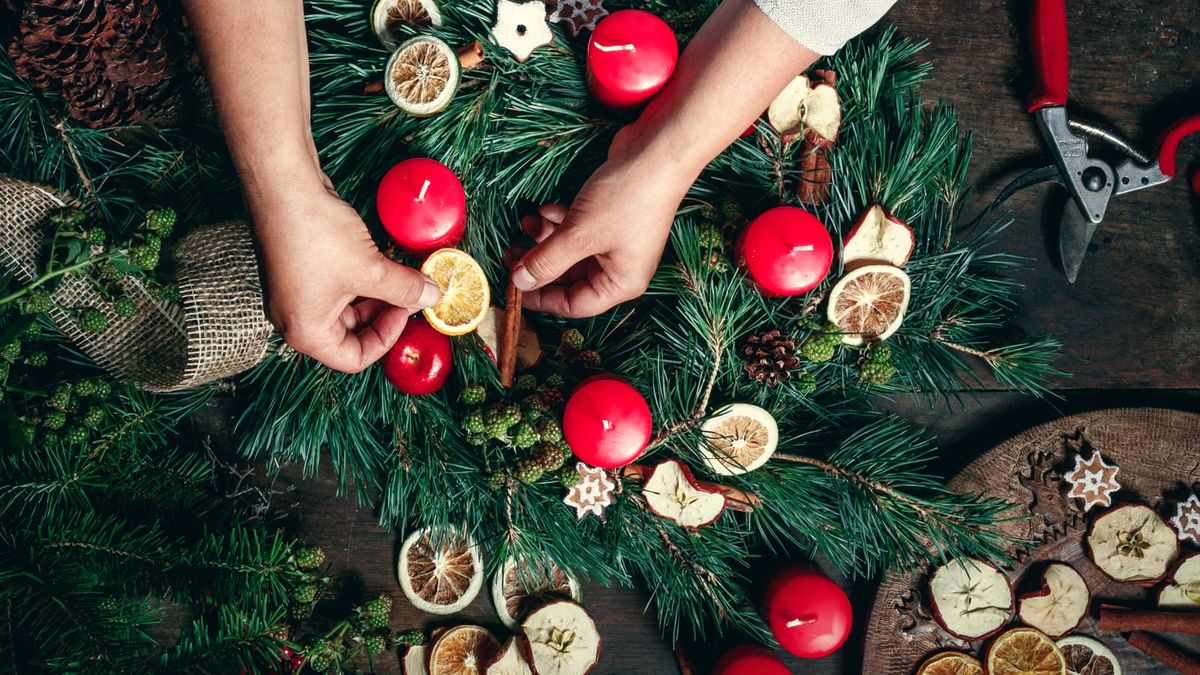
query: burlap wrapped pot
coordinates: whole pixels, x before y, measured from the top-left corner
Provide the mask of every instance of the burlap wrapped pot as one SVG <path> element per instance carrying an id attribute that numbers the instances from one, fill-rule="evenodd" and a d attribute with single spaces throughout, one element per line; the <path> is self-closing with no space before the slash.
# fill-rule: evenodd
<path id="1" fill-rule="evenodd" d="M 140 311 L 133 317 L 118 317 L 86 276 L 65 275 L 51 293 L 58 307 L 50 315 L 59 327 L 81 350 L 119 379 L 158 392 L 183 390 L 237 374 L 255 366 L 266 354 L 273 329 L 266 317 L 253 242 L 247 223 L 234 221 L 201 227 L 185 235 L 173 249 L 181 302 L 155 301 L 140 281 L 130 278 L 121 282 L 124 292 L 136 302 Z M 35 265 L 47 217 L 74 202 L 50 189 L 0 175 L 0 267 L 25 284 L 39 276 Z M 109 328 L 100 334 L 83 331 L 65 308 L 94 307 L 108 313 Z"/>

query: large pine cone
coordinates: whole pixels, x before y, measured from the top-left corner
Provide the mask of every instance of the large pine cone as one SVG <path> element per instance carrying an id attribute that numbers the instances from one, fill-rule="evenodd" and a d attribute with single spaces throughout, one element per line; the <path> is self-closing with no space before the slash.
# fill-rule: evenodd
<path id="1" fill-rule="evenodd" d="M 742 354 L 745 361 L 745 372 L 754 381 L 771 387 L 790 380 L 795 369 L 801 364 L 796 354 L 796 343 L 794 339 L 784 336 L 778 329 L 770 329 L 750 336 L 742 348 Z"/>
<path id="2" fill-rule="evenodd" d="M 150 117 L 170 94 L 183 51 L 181 42 L 168 27 L 168 19 L 161 14 L 158 0 L 28 0 L 21 11 L 19 31 L 7 47 L 19 74 L 38 88 L 60 92 L 71 117 L 91 127 L 131 124 Z"/>

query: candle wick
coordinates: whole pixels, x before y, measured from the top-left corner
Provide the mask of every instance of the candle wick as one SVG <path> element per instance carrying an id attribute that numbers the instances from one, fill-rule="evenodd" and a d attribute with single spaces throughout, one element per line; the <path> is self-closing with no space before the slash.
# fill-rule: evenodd
<path id="1" fill-rule="evenodd" d="M 420 191 L 417 196 L 418 201 L 424 201 L 427 191 L 431 185 L 431 181 L 425 180 L 422 186 Z"/>
<path id="2" fill-rule="evenodd" d="M 626 51 L 635 52 L 636 50 L 636 46 L 632 44 L 610 45 L 606 45 L 596 42 L 592 43 L 597 50 L 604 52 Z"/>
<path id="3" fill-rule="evenodd" d="M 813 623 L 817 620 L 815 616 L 811 615 L 806 615 L 806 616 L 790 620 L 784 625 L 788 628 L 795 628 Z"/>
<path id="4" fill-rule="evenodd" d="M 608 431 L 613 428 L 613 424 L 607 419 L 601 420 L 604 431 Z"/>
<path id="5" fill-rule="evenodd" d="M 814 250 L 814 246 L 810 244 L 808 245 L 797 245 L 792 247 L 792 252 L 810 252 Z"/>

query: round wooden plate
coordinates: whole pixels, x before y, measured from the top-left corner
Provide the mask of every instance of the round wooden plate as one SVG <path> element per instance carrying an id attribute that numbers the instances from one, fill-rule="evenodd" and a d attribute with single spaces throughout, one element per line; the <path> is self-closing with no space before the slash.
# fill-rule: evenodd
<path id="1" fill-rule="evenodd" d="M 972 462 L 948 484 L 955 490 L 1003 498 L 1013 503 L 1012 516 L 1031 516 L 1002 523 L 999 528 L 1014 537 L 1044 542 L 1029 550 L 1012 549 L 1014 567 L 1008 574 L 1011 581 L 1019 581 L 1028 568 L 1054 559 L 1070 563 L 1084 576 L 1092 592 L 1093 609 L 1075 633 L 1099 638 L 1114 650 L 1127 673 L 1168 672 L 1159 664 L 1128 645 L 1119 634 L 1099 632 L 1097 611 L 1101 600 L 1122 604 L 1153 603 L 1150 589 L 1110 581 L 1090 561 L 1082 545 L 1088 521 L 1079 504 L 1061 494 L 1061 475 L 1081 448 L 1087 458 L 1093 448 L 1118 467 L 1122 490 L 1114 495 L 1116 502 L 1131 501 L 1146 503 L 1168 517 L 1176 500 L 1185 497 L 1200 478 L 1200 414 L 1160 409 L 1110 409 L 1065 418 L 1024 431 Z M 912 675 L 923 659 L 938 649 L 954 648 L 980 655 L 982 642 L 967 644 L 948 635 L 931 618 L 922 588 L 928 573 L 897 575 L 881 585 L 875 599 L 867 629 L 863 672 L 875 675 Z M 1200 638 L 1172 635 L 1173 642 L 1200 654 Z M 1185 542 L 1182 551 L 1184 555 L 1197 549 Z"/>

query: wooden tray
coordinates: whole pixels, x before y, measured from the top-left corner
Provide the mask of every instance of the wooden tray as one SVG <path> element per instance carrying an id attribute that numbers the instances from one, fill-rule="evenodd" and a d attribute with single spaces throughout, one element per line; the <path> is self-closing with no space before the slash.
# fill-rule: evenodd
<path id="1" fill-rule="evenodd" d="M 1152 591 L 1132 584 L 1119 584 L 1107 579 L 1089 560 L 1081 544 L 1088 522 L 1077 503 L 1062 496 L 1060 476 L 1079 449 L 1093 447 L 1120 467 L 1121 491 L 1113 495 L 1116 501 L 1141 501 L 1169 516 L 1175 500 L 1186 496 L 1194 483 L 1200 482 L 1200 414 L 1158 409 L 1111 409 L 1069 417 L 1030 429 L 998 446 L 968 465 L 949 485 L 955 490 L 1001 497 L 1016 504 L 1011 514 L 1033 516 L 1001 524 L 1001 529 L 1016 537 L 1044 542 L 1029 551 L 1012 550 L 1015 566 L 1008 574 L 1011 581 L 1020 580 L 1027 569 L 1044 561 L 1059 560 L 1072 564 L 1086 580 L 1093 596 L 1093 611 L 1075 633 L 1093 636 L 1108 644 L 1120 658 L 1126 674 L 1170 672 L 1129 645 L 1119 634 L 1099 632 L 1097 609 L 1101 600 L 1152 605 Z M 968 644 L 945 633 L 930 617 L 923 590 L 928 575 L 914 573 L 885 580 L 876 596 L 867 629 L 863 672 L 875 675 L 912 675 L 924 657 L 941 648 L 956 648 L 980 655 L 981 642 Z M 1185 648 L 1200 654 L 1200 637 L 1162 636 Z M 1197 549 L 1184 542 L 1183 554 Z"/>

